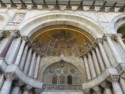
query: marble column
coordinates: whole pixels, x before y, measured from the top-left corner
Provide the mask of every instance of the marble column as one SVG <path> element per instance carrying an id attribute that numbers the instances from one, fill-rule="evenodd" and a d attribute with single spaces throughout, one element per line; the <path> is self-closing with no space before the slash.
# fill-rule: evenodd
<path id="1" fill-rule="evenodd" d="M 106 82 L 104 82 L 100 85 L 102 86 L 104 90 L 103 89 L 103 94 L 113 94 L 111 90 L 110 85 Z"/>
<path id="2" fill-rule="evenodd" d="M 109 87 L 105 87 L 103 93 L 104 94 L 113 94 L 110 88 Z"/>
<path id="3" fill-rule="evenodd" d="M 121 76 L 120 80 L 120 84 L 124 94 L 125 94 L 125 78 L 122 78 Z"/>
<path id="4" fill-rule="evenodd" d="M 95 68 L 93 63 L 92 58 L 90 53 L 88 53 L 88 60 L 90 68 L 90 71 L 92 79 L 94 79 L 96 77 L 96 73 Z"/>
<path id="5" fill-rule="evenodd" d="M 111 51 L 112 51 L 112 53 L 116 60 L 118 64 L 121 63 L 122 63 L 122 62 L 121 58 L 120 58 L 118 53 L 114 45 L 113 44 L 111 37 L 113 35 L 105 35 L 105 38 L 109 46 Z"/>
<path id="6" fill-rule="evenodd" d="M 26 90 L 22 93 L 25 94 L 29 94 L 29 91 Z"/>
<path id="7" fill-rule="evenodd" d="M 20 46 L 19 53 L 18 51 L 17 57 L 15 63 L 17 65 L 19 65 L 22 55 L 26 41 L 24 40 L 22 40 L 22 42 Z"/>
<path id="8" fill-rule="evenodd" d="M 101 72 L 98 60 L 97 59 L 95 52 L 95 50 L 92 50 L 92 56 L 95 68 L 97 75 L 100 75 L 101 73 Z"/>
<path id="9" fill-rule="evenodd" d="M 95 48 L 97 56 L 99 63 L 100 66 L 102 71 L 106 70 L 105 69 L 105 66 L 103 61 L 98 47 Z"/>
<path id="10" fill-rule="evenodd" d="M 90 63 L 88 63 L 86 55 L 85 54 L 83 58 L 84 60 L 85 67 L 87 74 L 86 72 L 88 80 L 91 80 L 91 77 L 89 65 L 88 64 Z"/>
<path id="11" fill-rule="evenodd" d="M 13 87 L 11 94 L 21 94 L 21 90 L 19 86 L 14 86 L 16 87 Z"/>
<path id="12" fill-rule="evenodd" d="M 113 93 L 114 94 L 123 94 L 123 92 L 121 88 L 119 83 L 117 82 L 119 81 L 112 81 Z"/>
<path id="13" fill-rule="evenodd" d="M 13 32 L 11 32 L 8 40 L 5 46 L 0 55 L 0 57 L 5 58 L 6 55 L 9 49 L 12 42 L 15 37 L 17 37 L 17 33 Z"/>
<path id="14" fill-rule="evenodd" d="M 1 94 L 10 94 L 11 90 L 12 82 L 14 80 L 15 76 L 10 74 L 7 74 L 6 77 L 6 79 L 1 90 Z"/>
<path id="15" fill-rule="evenodd" d="M 37 57 L 36 67 L 35 68 L 34 78 L 36 79 L 38 75 L 38 73 L 40 62 L 41 58 L 39 54 Z"/>
<path id="16" fill-rule="evenodd" d="M 100 87 L 99 86 L 95 86 L 93 89 L 95 94 L 102 94 L 102 91 Z"/>
<path id="17" fill-rule="evenodd" d="M 125 51 L 125 45 L 122 39 L 122 34 L 118 34 L 114 37 L 116 37 L 116 39 L 119 43 L 124 51 Z"/>
<path id="18" fill-rule="evenodd" d="M 36 64 L 36 52 L 33 52 L 33 55 L 30 66 L 28 67 L 30 67 L 29 70 L 28 76 L 33 77 L 34 77 L 34 75 Z"/>
<path id="19" fill-rule="evenodd" d="M 103 61 L 104 61 L 106 67 L 111 67 L 109 60 L 106 54 L 104 49 L 100 40 L 96 40 L 98 41 L 98 45 L 102 56 L 103 57 Z"/>
<path id="20" fill-rule="evenodd" d="M 4 80 L 4 75 L 2 73 L 0 76 L 0 89 L 1 89 L 5 79 Z"/>
<path id="21" fill-rule="evenodd" d="M 20 64 L 19 66 L 22 71 L 24 69 L 24 67 L 26 60 L 28 50 L 28 46 L 26 45 L 24 49 L 24 51 L 21 59 Z"/>
<path id="22" fill-rule="evenodd" d="M 24 73 L 27 75 L 29 71 L 31 61 L 32 53 L 32 48 L 30 48 L 28 54 L 27 58 L 24 69 Z"/>

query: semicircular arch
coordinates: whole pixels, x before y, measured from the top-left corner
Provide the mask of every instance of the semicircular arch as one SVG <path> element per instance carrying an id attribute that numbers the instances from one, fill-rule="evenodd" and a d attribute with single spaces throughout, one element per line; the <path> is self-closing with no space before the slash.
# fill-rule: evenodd
<path id="1" fill-rule="evenodd" d="M 82 16 L 82 17 L 75 14 L 58 13 L 57 13 L 48 13 L 48 14 L 37 16 L 33 18 L 28 20 L 23 23 L 22 24 L 20 28 L 20 33 L 22 36 L 26 36 L 30 37 L 32 34 L 41 29 L 48 26 L 55 25 L 71 25 L 82 29 L 91 34 L 94 38 L 98 38 L 103 36 L 103 33 L 101 29 L 98 24 L 94 21 L 85 17 Z"/>

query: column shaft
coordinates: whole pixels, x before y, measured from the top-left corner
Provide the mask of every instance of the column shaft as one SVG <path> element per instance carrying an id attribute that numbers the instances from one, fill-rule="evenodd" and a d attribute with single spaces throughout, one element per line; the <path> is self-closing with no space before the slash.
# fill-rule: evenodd
<path id="1" fill-rule="evenodd" d="M 11 94 L 21 94 L 21 90 L 19 86 L 14 86 L 16 87 L 13 87 Z"/>
<path id="2" fill-rule="evenodd" d="M 95 69 L 98 76 L 99 74 L 100 76 L 101 72 L 98 60 L 97 59 L 96 55 L 94 50 L 92 50 L 92 54 L 93 60 L 95 67 Z"/>
<path id="3" fill-rule="evenodd" d="M 120 35 L 116 36 L 118 38 L 116 38 L 119 43 L 124 51 L 125 51 L 125 45 L 123 41 L 122 40 L 121 36 Z"/>
<path id="4" fill-rule="evenodd" d="M 92 59 L 91 55 L 92 54 L 88 53 L 88 60 L 90 68 L 90 72 L 93 80 L 96 76 L 96 73 Z"/>
<path id="5" fill-rule="evenodd" d="M 32 54 L 32 49 L 30 47 L 28 54 L 26 62 L 24 69 L 24 73 L 27 75 L 29 71 L 30 65 Z"/>
<path id="6" fill-rule="evenodd" d="M 22 42 L 17 56 L 15 63 L 17 65 L 19 65 L 22 55 L 24 49 L 25 43 L 25 41 L 23 39 Z"/>
<path id="7" fill-rule="evenodd" d="M 36 53 L 34 51 L 33 56 L 31 61 L 31 65 L 28 67 L 30 67 L 28 76 L 33 77 L 34 77 L 34 75 L 36 64 Z"/>
<path id="8" fill-rule="evenodd" d="M 110 49 L 112 52 L 117 62 L 118 63 L 122 63 L 122 62 L 121 58 L 120 58 L 118 53 L 115 47 L 114 46 L 112 41 L 110 37 L 112 36 L 106 36 L 107 43 L 109 44 Z"/>
<path id="9" fill-rule="evenodd" d="M 113 94 L 110 88 L 109 87 L 105 87 L 103 93 L 104 94 Z"/>
<path id="10" fill-rule="evenodd" d="M 13 34 L 12 36 L 11 34 L 5 46 L 0 55 L 0 57 L 5 58 L 6 55 L 9 49 L 12 42 L 14 38 Z"/>
<path id="11" fill-rule="evenodd" d="M 36 79 L 38 75 L 38 71 L 40 63 L 40 60 L 41 58 L 39 54 L 37 57 L 37 60 L 35 69 L 34 78 Z"/>
<path id="12" fill-rule="evenodd" d="M 120 78 L 120 84 L 124 94 L 125 94 L 125 79 L 124 78 Z"/>
<path id="13" fill-rule="evenodd" d="M 24 91 L 23 94 L 29 94 L 29 91 Z"/>
<path id="14" fill-rule="evenodd" d="M 117 81 L 113 81 L 112 84 L 113 90 L 113 94 L 123 94 L 122 90 L 118 82 Z"/>
<path id="15" fill-rule="evenodd" d="M 11 89 L 12 81 L 11 79 L 6 79 L 1 90 L 1 94 L 10 94 Z"/>
<path id="16" fill-rule="evenodd" d="M 24 68 L 25 63 L 27 55 L 28 50 L 28 46 L 26 45 L 24 50 L 22 58 L 21 57 L 20 65 L 19 65 L 21 70 L 25 69 Z"/>
<path id="17" fill-rule="evenodd" d="M 99 63 L 100 66 L 102 71 L 106 70 L 105 69 L 104 62 L 103 61 L 99 50 L 98 47 L 95 48 L 97 56 Z"/>
<path id="18" fill-rule="evenodd" d="M 88 80 L 92 80 L 91 79 L 90 69 L 88 64 L 89 64 L 86 57 L 85 55 L 83 59 L 84 59 L 85 68 L 87 73 L 87 76 Z"/>
<path id="19" fill-rule="evenodd" d="M 103 58 L 104 63 L 105 62 L 106 67 L 110 67 L 111 66 L 107 56 L 103 47 L 101 43 L 98 43 L 101 53 L 101 54 Z"/>

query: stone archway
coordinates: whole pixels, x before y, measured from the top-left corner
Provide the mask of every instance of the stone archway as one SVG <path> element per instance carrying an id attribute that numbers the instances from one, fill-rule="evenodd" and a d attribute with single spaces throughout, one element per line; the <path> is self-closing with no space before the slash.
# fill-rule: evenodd
<path id="1" fill-rule="evenodd" d="M 24 24 L 23 22 L 20 28 L 20 34 L 23 36 L 27 36 L 29 37 L 34 33 L 43 28 L 53 25 L 69 25 L 74 26 L 80 28 L 84 30 L 90 34 L 96 39 L 97 38 L 101 38 L 103 35 L 103 33 L 101 29 L 96 22 L 86 17 L 81 17 L 78 15 L 70 13 L 72 14 L 70 14 L 59 12 L 61 13 L 56 12 L 58 13 L 46 13 L 48 14 L 38 16 L 28 20 L 29 21 L 25 21 Z M 47 20 L 44 20 L 45 19 Z"/>

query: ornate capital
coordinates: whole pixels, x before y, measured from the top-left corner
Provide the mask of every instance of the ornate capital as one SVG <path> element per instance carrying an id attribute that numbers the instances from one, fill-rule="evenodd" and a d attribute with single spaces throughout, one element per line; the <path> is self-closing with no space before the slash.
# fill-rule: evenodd
<path id="1" fill-rule="evenodd" d="M 98 86 L 96 86 L 92 89 L 96 92 L 102 91 L 100 90 L 102 89 Z"/>
<path id="2" fill-rule="evenodd" d="M 95 42 L 96 44 L 101 43 L 103 42 L 103 38 L 97 38 Z"/>
<path id="3" fill-rule="evenodd" d="M 117 81 L 119 80 L 119 75 L 110 75 L 109 78 L 106 79 L 110 82 Z"/>
<path id="4" fill-rule="evenodd" d="M 20 36 L 19 31 L 15 30 L 17 31 L 12 31 L 10 32 L 10 36 L 14 36 L 16 38 Z"/>
<path id="5" fill-rule="evenodd" d="M 13 73 L 5 73 L 5 75 L 6 79 L 10 80 L 14 81 L 13 80 L 17 78 L 17 76 Z"/>
<path id="6" fill-rule="evenodd" d="M 28 91 L 32 89 L 32 87 L 28 85 L 27 85 L 22 89 L 27 90 L 28 90 Z"/>
<path id="7" fill-rule="evenodd" d="M 26 36 L 22 36 L 22 38 L 21 39 L 27 42 L 28 42 L 28 37 Z"/>
<path id="8" fill-rule="evenodd" d="M 0 31 L 0 39 L 1 39 L 5 37 L 6 37 L 6 35 L 4 31 Z"/>
<path id="9" fill-rule="evenodd" d="M 104 82 L 102 83 L 101 84 L 101 85 L 103 88 L 110 87 L 110 84 L 108 82 Z"/>

